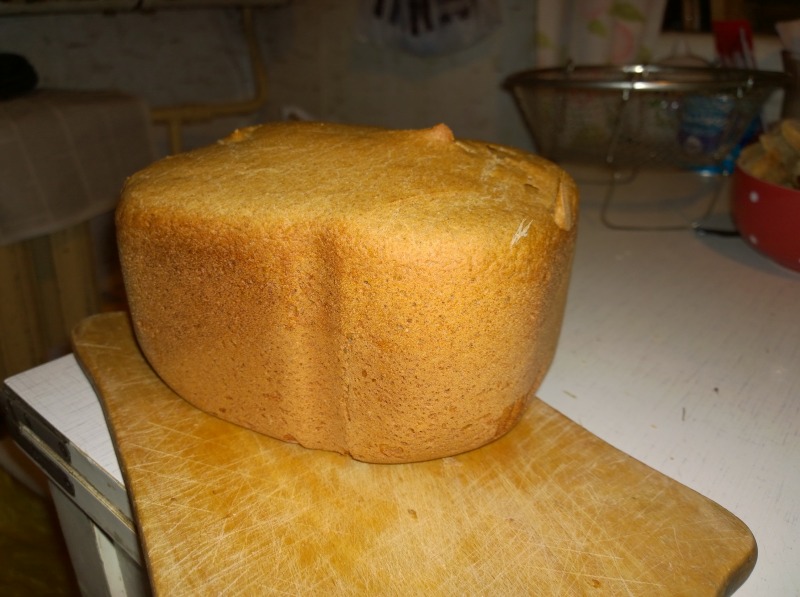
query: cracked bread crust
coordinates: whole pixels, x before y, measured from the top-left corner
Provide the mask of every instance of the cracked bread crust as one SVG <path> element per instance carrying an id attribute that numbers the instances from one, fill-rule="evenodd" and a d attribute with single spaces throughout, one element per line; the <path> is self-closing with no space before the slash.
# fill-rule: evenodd
<path id="1" fill-rule="evenodd" d="M 181 397 L 206 412 L 273 437 L 312 448 L 337 451 L 367 462 L 411 462 L 457 454 L 489 443 L 513 427 L 550 366 L 560 330 L 576 234 L 577 192 L 574 183 L 558 166 L 516 149 L 456 139 L 445 125 L 411 132 L 319 123 L 276 123 L 240 130 L 212 146 L 159 161 L 129 179 L 117 212 L 118 242 L 134 327 L 141 349 L 155 371 Z"/>

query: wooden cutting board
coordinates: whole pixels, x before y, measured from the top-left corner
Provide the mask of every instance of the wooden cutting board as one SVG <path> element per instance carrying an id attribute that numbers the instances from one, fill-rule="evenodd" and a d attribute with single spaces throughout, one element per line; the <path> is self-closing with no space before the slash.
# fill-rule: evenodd
<path id="1" fill-rule="evenodd" d="M 519 425 L 499 441 L 469 453 L 429 462 L 398 465 L 365 464 L 337 454 L 310 450 L 268 438 L 209 416 L 186 403 L 160 381 L 139 352 L 126 314 L 112 313 L 85 319 L 74 332 L 74 346 L 104 405 L 131 498 L 154 592 L 160 595 L 450 595 L 713 595 L 730 593 L 745 580 L 756 560 L 756 544 L 747 526 L 723 508 L 612 447 L 536 399 Z"/>

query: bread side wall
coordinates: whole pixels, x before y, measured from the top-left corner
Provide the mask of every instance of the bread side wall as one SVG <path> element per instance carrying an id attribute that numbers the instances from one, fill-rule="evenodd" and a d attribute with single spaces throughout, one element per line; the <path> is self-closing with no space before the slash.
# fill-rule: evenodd
<path id="1" fill-rule="evenodd" d="M 120 247 L 136 332 L 145 355 L 162 378 L 179 394 L 203 410 L 277 438 L 311 447 L 350 453 L 357 458 L 378 463 L 422 460 L 457 453 L 490 442 L 513 426 L 550 364 L 558 337 L 575 231 L 563 231 L 551 223 L 514 243 L 510 230 L 507 239 L 479 236 L 472 243 L 399 241 L 349 222 L 268 227 L 268 235 L 219 230 L 212 234 L 195 223 L 158 222 L 158 216 L 123 212 L 120 221 Z"/>

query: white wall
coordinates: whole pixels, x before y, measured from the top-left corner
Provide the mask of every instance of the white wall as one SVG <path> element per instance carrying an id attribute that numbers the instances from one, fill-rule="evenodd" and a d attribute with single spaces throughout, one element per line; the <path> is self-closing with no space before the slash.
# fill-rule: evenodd
<path id="1" fill-rule="evenodd" d="M 209 143 L 242 125 L 281 118 L 284 106 L 298 106 L 318 119 L 399 127 L 426 127 L 441 121 L 450 125 L 459 136 L 488 140 L 532 149 L 532 142 L 508 93 L 500 88 L 506 75 L 533 66 L 536 2 L 529 0 L 500 0 L 503 23 L 493 34 L 473 47 L 436 58 L 422 58 L 359 40 L 359 0 L 290 0 L 285 6 L 256 10 L 256 22 L 270 85 L 270 98 L 263 110 L 249 116 L 223 119 L 185 127 L 185 148 Z M 219 102 L 247 99 L 252 92 L 252 79 L 237 9 L 175 9 L 149 13 L 75 14 L 0 17 L 0 51 L 25 54 L 39 72 L 42 86 L 72 88 L 115 88 L 139 94 L 153 106 L 193 102 Z M 761 68 L 781 69 L 776 38 L 755 41 Z M 713 58 L 711 37 L 689 34 L 690 46 L 694 52 Z M 668 55 L 675 35 L 663 38 L 657 54 Z M 160 154 L 166 152 L 166 136 L 160 132 L 157 137 Z"/>
<path id="2" fill-rule="evenodd" d="M 281 118 L 284 106 L 298 106 L 318 119 L 399 127 L 425 127 L 442 121 L 450 125 L 458 135 L 531 148 L 531 142 L 509 95 L 500 88 L 505 75 L 532 66 L 536 3 L 529 0 L 500 0 L 504 22 L 491 35 L 473 47 L 437 58 L 422 58 L 359 40 L 358 1 L 291 0 L 286 6 L 256 10 L 256 22 L 270 85 L 270 99 L 263 110 L 250 116 L 203 123 L 185 128 L 184 145 L 188 147 L 209 143 L 240 125 Z M 191 102 L 216 102 L 246 99 L 252 92 L 252 80 L 237 9 L 179 9 L 146 13 L 41 15 L 0 17 L 0 51 L 20 53 L 28 58 L 40 74 L 41 86 L 68 88 L 113 88 L 139 94 L 152 106 Z M 159 152 L 166 151 L 165 135 L 158 134 Z"/>

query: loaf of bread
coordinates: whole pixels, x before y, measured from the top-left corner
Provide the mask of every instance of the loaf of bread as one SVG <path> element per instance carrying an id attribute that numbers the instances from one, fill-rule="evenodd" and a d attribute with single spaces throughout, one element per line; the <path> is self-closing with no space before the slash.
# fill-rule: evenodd
<path id="1" fill-rule="evenodd" d="M 367 462 L 390 463 L 426 460 L 464 452 L 490 442 L 512 428 L 537 389 L 552 359 L 560 330 L 576 234 L 577 194 L 573 179 L 552 163 L 513 148 L 456 139 L 445 125 L 415 131 L 297 122 L 268 124 L 237 131 L 216 144 L 159 161 L 128 179 L 117 213 L 118 241 L 133 325 L 140 347 L 155 372 L 180 396 L 203 411 L 270 436 L 311 448 L 337 451 Z"/>

